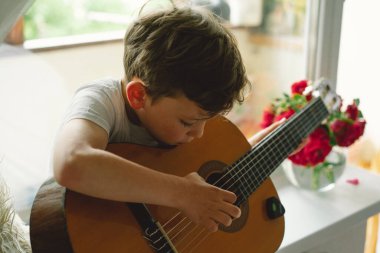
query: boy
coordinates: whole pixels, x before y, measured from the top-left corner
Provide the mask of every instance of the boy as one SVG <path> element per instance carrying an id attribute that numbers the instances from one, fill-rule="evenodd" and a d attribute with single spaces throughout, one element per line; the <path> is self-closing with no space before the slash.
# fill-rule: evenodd
<path id="1" fill-rule="evenodd" d="M 240 209 L 233 204 L 236 199 L 235 194 L 208 184 L 195 172 L 184 177 L 180 177 L 155 171 L 117 156 L 104 150 L 109 142 L 127 142 L 153 146 L 168 145 L 180 145 L 201 137 L 207 120 L 215 115 L 230 110 L 235 101 L 243 102 L 242 90 L 248 82 L 242 60 L 234 39 L 230 32 L 222 26 L 218 19 L 207 13 L 190 9 L 175 9 L 152 14 L 136 21 L 126 33 L 124 59 L 125 77 L 121 80 L 106 79 L 97 81 L 78 90 L 68 111 L 56 140 L 53 153 L 53 165 L 55 177 L 58 183 L 72 190 L 95 197 L 126 202 L 139 202 L 172 207 L 179 209 L 192 220 L 212 231 L 216 231 L 219 224 L 230 225 L 233 219 L 240 216 Z M 278 125 L 278 123 L 250 141 L 252 145 Z"/>

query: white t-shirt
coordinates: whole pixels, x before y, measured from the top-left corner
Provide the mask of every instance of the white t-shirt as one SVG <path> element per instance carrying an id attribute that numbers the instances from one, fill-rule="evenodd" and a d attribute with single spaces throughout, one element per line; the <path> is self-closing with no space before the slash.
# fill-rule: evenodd
<path id="1" fill-rule="evenodd" d="M 64 124 L 73 119 L 77 119 L 78 118 L 90 120 L 104 129 L 107 133 L 109 137 L 109 143 L 123 142 L 141 144 L 151 146 L 157 146 L 158 142 L 147 132 L 145 128 L 136 125 L 130 122 L 127 116 L 124 99 L 122 93 L 122 89 L 121 80 L 117 80 L 108 78 L 106 79 L 96 80 L 78 89 L 75 94 L 69 106 L 64 118 L 63 123 Z"/>

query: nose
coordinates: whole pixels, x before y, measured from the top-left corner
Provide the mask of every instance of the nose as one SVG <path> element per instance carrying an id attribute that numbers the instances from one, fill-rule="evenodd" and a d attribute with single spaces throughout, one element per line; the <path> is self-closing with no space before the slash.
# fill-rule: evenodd
<path id="1" fill-rule="evenodd" d="M 203 136 L 205 124 L 206 124 L 206 121 L 201 121 L 203 122 L 198 122 L 195 124 L 193 126 L 187 134 L 189 136 L 196 138 L 201 138 Z"/>

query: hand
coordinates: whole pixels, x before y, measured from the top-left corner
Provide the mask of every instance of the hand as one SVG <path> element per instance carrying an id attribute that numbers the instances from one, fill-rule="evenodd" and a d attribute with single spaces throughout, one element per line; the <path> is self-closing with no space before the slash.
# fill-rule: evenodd
<path id="1" fill-rule="evenodd" d="M 274 130 L 285 122 L 287 120 L 284 118 L 279 121 L 274 122 L 274 123 L 267 127 L 261 130 L 251 137 L 248 140 L 252 147 L 258 143 Z"/>
<path id="2" fill-rule="evenodd" d="M 290 155 L 296 154 L 298 152 L 307 144 L 308 140 L 306 137 L 305 139 L 303 139 L 301 143 Z"/>
<path id="3" fill-rule="evenodd" d="M 274 130 L 285 122 L 286 120 L 284 117 L 282 120 L 275 122 L 269 126 L 261 130 L 250 138 L 248 140 L 252 147 L 258 143 Z M 299 146 L 289 155 L 292 155 L 298 152 L 305 146 L 307 142 L 307 138 L 303 139 Z"/>
<path id="4" fill-rule="evenodd" d="M 233 204 L 237 199 L 236 195 L 232 192 L 227 191 L 207 183 L 196 173 L 194 172 L 184 177 L 187 187 L 183 189 L 182 195 L 180 201 L 180 208 L 184 213 L 187 216 L 194 222 L 203 226 L 211 232 L 217 232 L 219 223 L 227 226 L 231 225 L 233 219 L 240 217 L 241 213 L 240 208 L 239 208 Z"/>

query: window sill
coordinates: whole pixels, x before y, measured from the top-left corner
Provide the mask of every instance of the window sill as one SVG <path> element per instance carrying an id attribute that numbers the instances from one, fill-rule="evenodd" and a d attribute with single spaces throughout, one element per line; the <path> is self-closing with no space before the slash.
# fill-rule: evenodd
<path id="1" fill-rule="evenodd" d="M 40 39 L 31 40 L 27 40 L 22 44 L 25 49 L 37 52 L 44 51 L 61 49 L 82 46 L 106 43 L 118 41 L 122 41 L 124 39 L 125 31 L 113 31 L 111 32 L 107 32 L 90 34 L 78 35 L 59 37 Z"/>
<path id="2" fill-rule="evenodd" d="M 304 44 L 303 46 L 304 40 L 302 36 L 280 35 L 274 35 L 262 34 L 259 33 L 255 34 L 251 34 L 250 39 L 250 40 L 253 44 L 275 48 L 294 50 L 303 50 L 304 46 Z"/>

